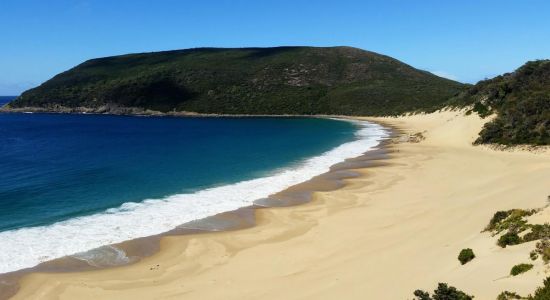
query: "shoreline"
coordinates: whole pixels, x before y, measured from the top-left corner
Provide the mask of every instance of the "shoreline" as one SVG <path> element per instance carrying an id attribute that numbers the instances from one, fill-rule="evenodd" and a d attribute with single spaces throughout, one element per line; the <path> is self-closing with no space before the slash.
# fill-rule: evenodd
<path id="1" fill-rule="evenodd" d="M 6 273 L 0 274 L 0 299 L 9 299 L 18 292 L 20 279 L 30 274 L 47 272 L 52 273 L 90 272 L 106 269 L 118 268 L 135 264 L 146 258 L 156 254 L 160 249 L 161 240 L 166 237 L 173 236 L 183 236 L 240 230 L 255 226 L 256 216 L 255 211 L 269 208 L 297 206 L 311 201 L 315 192 L 320 191 L 332 191 L 345 186 L 344 180 L 361 175 L 353 169 L 361 168 L 371 164 L 373 160 L 384 159 L 386 141 L 396 134 L 396 130 L 390 127 L 382 126 L 383 130 L 387 132 L 385 137 L 378 141 L 378 144 L 357 157 L 348 158 L 330 167 L 329 171 L 315 176 L 303 182 L 293 185 L 266 198 L 255 201 L 253 205 L 217 214 L 185 223 L 169 231 L 158 234 L 125 241 L 92 249 L 83 253 L 93 255 L 98 251 L 107 252 L 108 255 L 122 254 L 128 261 L 117 264 L 98 265 L 93 261 L 77 258 L 77 254 L 46 261 L 36 266 Z M 365 121 L 347 117 L 337 117 L 343 121 Z M 337 118 L 333 116 L 313 116 L 317 118 Z M 288 117 L 304 117 L 302 116 L 284 116 Z M 262 116 L 247 116 L 251 117 L 264 117 Z"/>
<path id="2" fill-rule="evenodd" d="M 393 118 L 363 118 L 391 126 L 410 134 L 422 133 L 426 140 L 388 143 L 389 158 L 377 166 L 358 169 L 362 176 L 346 179 L 346 186 L 337 190 L 313 193 L 313 201 L 297 206 L 255 210 L 257 225 L 242 230 L 195 235 L 163 237 L 160 242 L 160 251 L 136 264 L 90 272 L 62 273 L 34 273 L 22 278 L 21 288 L 13 299 L 55 299 L 59 298 L 98 299 L 174 298 L 223 299 L 261 298 L 266 299 L 342 298 L 351 299 L 408 299 L 416 289 L 433 290 L 439 282 L 446 282 L 481 299 L 495 299 L 497 294 L 505 290 L 514 291 L 524 295 L 532 293 L 546 275 L 547 267 L 539 260 L 533 270 L 516 277 L 507 276 L 512 265 L 528 261 L 531 244 L 526 244 L 501 248 L 495 245 L 497 239 L 482 231 L 495 211 L 516 208 L 536 208 L 545 206 L 548 193 L 545 183 L 550 177 L 549 153 L 506 152 L 470 145 L 486 120 L 458 112 L 442 112 L 432 114 Z M 477 258 L 462 267 L 457 259 L 458 251 L 468 247 L 474 249 Z"/>
<path id="3" fill-rule="evenodd" d="M 0 113 L 11 114 L 27 113 L 48 114 L 75 115 L 94 115 L 117 116 L 144 117 L 179 117 L 214 118 L 218 117 L 225 118 L 335 118 L 353 120 L 363 120 L 363 116 L 345 115 L 313 114 L 235 114 L 213 113 L 201 113 L 186 111 L 176 111 L 164 112 L 136 107 L 118 107 L 120 106 L 110 107 L 105 106 L 99 108 L 77 107 L 76 108 L 64 107 L 45 108 L 41 107 L 30 107 L 10 108 L 9 103 L 0 107 Z"/>
<path id="4" fill-rule="evenodd" d="M 8 103 L 3 106 L 0 106 L 0 113 L 33 113 L 56 114 L 78 114 L 128 116 L 133 116 L 152 117 L 156 116 L 161 117 L 165 116 L 180 117 L 234 117 L 238 118 L 257 117 L 279 118 L 284 117 L 322 117 L 339 117 L 346 118 L 350 116 L 342 115 L 310 115 L 288 114 L 227 114 L 205 113 L 201 113 L 185 111 L 176 111 L 164 112 L 136 107 L 104 106 L 96 108 L 82 107 L 70 107 L 58 106 L 46 108 L 44 107 L 25 107 L 11 108 Z"/>

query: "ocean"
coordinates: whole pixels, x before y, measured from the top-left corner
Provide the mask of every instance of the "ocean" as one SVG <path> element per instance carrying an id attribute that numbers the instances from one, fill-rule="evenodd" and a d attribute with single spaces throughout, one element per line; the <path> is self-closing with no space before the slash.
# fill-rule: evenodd
<path id="1" fill-rule="evenodd" d="M 358 156 L 376 145 L 387 133 L 379 126 L 372 123 L 313 118 L 190 118 L 16 113 L 0 115 L 0 274 L 34 266 L 41 262 L 85 251 L 105 245 L 166 232 L 183 223 L 250 205 L 256 200 L 265 197 L 327 171 L 330 166 L 347 158 Z"/>
<path id="2" fill-rule="evenodd" d="M 16 98 L 15 96 L 0 96 L 0 106 L 2 106 L 12 100 Z"/>

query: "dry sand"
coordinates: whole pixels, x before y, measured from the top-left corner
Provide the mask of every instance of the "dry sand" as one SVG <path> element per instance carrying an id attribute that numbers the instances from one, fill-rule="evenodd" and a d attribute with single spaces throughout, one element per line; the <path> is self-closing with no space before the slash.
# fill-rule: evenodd
<path id="1" fill-rule="evenodd" d="M 471 145 L 485 120 L 454 111 L 408 117 L 372 119 L 390 124 L 410 133 L 423 132 L 426 139 L 419 143 L 390 144 L 393 151 L 387 165 L 360 170 L 365 175 L 350 180 L 345 188 L 333 192 L 316 193 L 314 201 L 302 206 L 257 210 L 258 226 L 238 231 L 163 238 L 160 252 L 134 265 L 112 269 L 89 272 L 60 274 L 33 274 L 23 277 L 21 289 L 14 299 L 291 299 L 411 299 L 414 289 L 433 290 L 438 282 L 446 282 L 482 299 L 493 299 L 503 290 L 515 291 L 525 295 L 534 291 L 546 275 L 545 268 L 539 258 L 533 270 L 515 277 L 508 276 L 511 267 L 517 263 L 528 262 L 533 243 L 501 248 L 495 244 L 496 238 L 481 232 L 495 211 L 513 208 L 533 208 L 545 206 L 550 190 L 550 156 L 547 151 L 541 153 L 497 151 Z M 474 248 L 477 258 L 462 267 L 457 259 L 458 252 L 465 247 Z M 550 220 L 550 214 L 541 214 L 537 218 Z"/>

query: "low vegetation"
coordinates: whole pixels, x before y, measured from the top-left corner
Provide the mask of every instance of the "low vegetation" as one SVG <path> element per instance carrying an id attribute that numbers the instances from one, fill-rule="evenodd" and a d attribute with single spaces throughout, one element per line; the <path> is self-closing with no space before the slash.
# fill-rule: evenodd
<path id="1" fill-rule="evenodd" d="M 534 261 L 534 260 L 538 259 L 539 255 L 536 250 L 534 250 L 530 252 L 530 259 Z"/>
<path id="2" fill-rule="evenodd" d="M 533 265 L 531 264 L 527 264 L 524 263 L 520 264 L 513 266 L 510 272 L 510 275 L 515 276 L 528 271 L 532 269 L 533 267 Z"/>
<path id="3" fill-rule="evenodd" d="M 522 299 L 526 299 L 522 297 L 521 296 L 514 292 L 504 291 L 498 295 L 496 300 L 507 300 Z"/>
<path id="4" fill-rule="evenodd" d="M 474 297 L 467 294 L 455 288 L 456 287 L 449 286 L 445 283 L 439 283 L 437 289 L 433 291 L 433 295 L 430 295 L 429 293 L 422 290 L 418 290 L 414 291 L 414 295 L 417 300 L 470 300 L 474 298 Z"/>
<path id="5" fill-rule="evenodd" d="M 463 248 L 459 254 L 458 259 L 461 263 L 463 265 L 467 263 L 475 258 L 475 255 L 472 249 L 468 248 L 464 249 Z"/>
<path id="6" fill-rule="evenodd" d="M 485 229 L 487 231 L 491 231 L 498 234 L 506 230 L 510 230 L 514 232 L 521 232 L 528 229 L 527 222 L 524 218 L 533 214 L 537 212 L 537 210 L 531 210 L 514 209 L 506 211 L 500 211 L 496 212 Z"/>
<path id="7" fill-rule="evenodd" d="M 540 256 L 546 262 L 550 261 L 550 224 L 531 224 L 525 219 L 540 210 L 531 210 L 513 209 L 505 211 L 499 211 L 494 214 L 485 229 L 495 235 L 500 235 L 497 243 L 502 247 L 519 244 L 537 240 L 536 247 L 528 256 L 532 260 L 537 260 Z M 462 300 L 475 298 L 466 293 L 444 283 L 439 283 L 438 288 L 431 294 L 422 290 L 415 290 L 414 295 L 416 300 Z M 536 290 L 534 294 L 524 297 L 514 292 L 508 291 L 504 291 L 498 295 L 497 300 L 512 300 L 516 299 L 535 300 L 550 300 L 550 276 L 544 280 L 544 285 Z M 525 262 L 512 267 L 510 271 L 510 276 L 516 276 L 529 271 L 535 266 Z M 475 256 L 472 249 L 466 248 L 461 251 L 458 257 L 459 261 L 464 264 L 472 260 Z"/>
<path id="8" fill-rule="evenodd" d="M 546 264 L 550 259 L 550 224 L 531 224 L 525 219 L 540 210 L 528 210 L 515 209 L 506 211 L 499 211 L 495 213 L 486 227 L 484 231 L 489 231 L 494 235 L 502 234 L 496 242 L 502 247 L 509 245 L 515 245 L 528 242 L 537 241 L 535 249 L 529 253 L 529 258 L 534 261 L 541 257 Z M 537 289 L 535 296 L 522 297 L 515 293 L 507 291 L 503 292 L 498 296 L 497 300 L 519 299 L 540 300 L 544 299 L 546 300 L 550 299 L 550 277 L 544 281 L 544 286 Z M 521 274 L 530 270 L 534 267 L 533 264 L 522 263 L 511 267 L 510 275 L 515 276 Z"/>
<path id="9" fill-rule="evenodd" d="M 537 288 L 534 295 L 530 296 L 526 299 L 533 300 L 546 300 L 550 299 L 550 277 L 549 277 L 545 279 L 542 287 Z"/>
<path id="10" fill-rule="evenodd" d="M 531 241 L 542 239 L 546 239 L 546 238 L 550 237 L 550 224 L 538 224 L 530 225 L 532 224 L 527 224 L 528 228 L 529 227 L 530 231 L 523 236 L 523 240 L 526 242 Z"/>
<path id="11" fill-rule="evenodd" d="M 514 72 L 498 76 L 492 79 L 481 81 L 449 102 L 453 105 L 461 107 L 468 106 L 473 107 L 469 113 L 474 112 L 478 113 L 482 118 L 492 114 L 496 114 L 496 118 L 484 126 L 476 143 L 494 143 L 506 145 L 528 144 L 541 145 L 550 145 L 550 60 L 529 61 Z"/>
<path id="12" fill-rule="evenodd" d="M 548 237 L 546 237 L 538 241 L 536 245 L 536 249 L 534 251 L 537 256 L 541 256 L 544 262 L 547 263 L 550 261 L 550 241 Z M 533 256 L 535 255 L 531 255 L 531 259 Z"/>
<path id="13" fill-rule="evenodd" d="M 485 229 L 486 231 L 490 231 L 497 230 L 497 225 L 500 225 L 502 221 L 509 217 L 513 210 L 508 210 L 510 211 L 498 211 L 494 214 L 489 223 Z"/>
<path id="14" fill-rule="evenodd" d="M 532 259 L 537 254 L 545 256 L 547 261 L 550 257 L 550 243 L 550 224 L 528 224 L 526 217 L 531 216 L 539 210 L 528 210 L 514 209 L 512 210 L 496 212 L 485 229 L 485 231 L 489 231 L 496 235 L 500 234 L 504 231 L 507 231 L 498 238 L 497 243 L 500 247 L 505 247 L 509 245 L 515 245 L 536 240 L 540 240 L 535 254 L 530 254 Z M 523 233 L 523 237 L 519 235 Z M 546 250 L 548 253 L 544 254 Z"/>
<path id="15" fill-rule="evenodd" d="M 522 243 L 522 240 L 516 232 L 507 232 L 498 239 L 497 243 L 499 246 L 504 248 L 509 245 L 516 245 Z"/>
<path id="16" fill-rule="evenodd" d="M 534 294 L 535 295 L 530 295 L 526 297 L 523 297 L 514 292 L 505 291 L 500 294 L 497 298 L 497 300 L 511 300 L 515 299 L 534 300 L 549 300 L 550 298 L 550 277 L 549 277 L 544 280 L 543 285 L 543 286 L 537 288 Z"/>
<path id="17" fill-rule="evenodd" d="M 439 283 L 437 288 L 432 295 L 422 290 L 417 290 L 413 292 L 417 300 L 471 300 L 475 296 L 471 296 L 455 288 L 444 283 Z M 524 297 L 514 292 L 504 291 L 497 296 L 496 300 L 514 300 L 518 299 L 527 300 L 550 300 L 550 277 L 547 277 L 544 281 L 542 286 L 537 288 L 534 294 Z"/>

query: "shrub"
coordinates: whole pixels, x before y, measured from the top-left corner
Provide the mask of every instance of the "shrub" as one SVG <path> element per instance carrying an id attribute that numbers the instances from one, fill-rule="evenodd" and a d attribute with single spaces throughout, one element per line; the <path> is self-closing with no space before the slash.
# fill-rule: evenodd
<path id="1" fill-rule="evenodd" d="M 550 122 L 548 122 L 550 110 L 550 64 L 548 60 L 541 60 L 527 63 L 512 73 L 508 73 L 489 80 L 480 81 L 466 92 L 452 100 L 456 103 L 462 103 L 475 106 L 471 109 L 477 112 L 482 116 L 492 113 L 498 114 L 493 120 L 485 124 L 476 143 L 498 143 L 507 145 L 518 144 L 550 144 Z"/>
<path id="2" fill-rule="evenodd" d="M 550 238 L 550 224 L 546 224 L 542 225 L 538 224 L 533 224 L 535 225 L 529 225 L 531 229 L 531 231 L 524 235 L 523 240 L 525 242 L 533 241 L 535 240 L 542 239 L 546 239 Z"/>
<path id="3" fill-rule="evenodd" d="M 493 216 L 490 221 L 485 230 L 489 231 L 494 230 L 499 223 L 505 219 L 510 215 L 512 211 L 510 210 L 508 211 L 497 211 Z"/>
<path id="4" fill-rule="evenodd" d="M 472 249 L 468 248 L 464 249 L 463 248 L 459 254 L 458 259 L 461 263 L 463 265 L 472 260 L 475 258 L 475 255 Z"/>
<path id="5" fill-rule="evenodd" d="M 498 239 L 497 244 L 502 247 L 504 248 L 508 245 L 516 245 L 521 243 L 521 239 L 516 232 L 507 232 L 507 233 L 503 235 Z"/>
<path id="6" fill-rule="evenodd" d="M 417 290 L 413 292 L 414 296 L 419 300 L 432 300 L 432 299 L 429 293 L 422 290 Z"/>
<path id="7" fill-rule="evenodd" d="M 487 106 L 483 104 L 480 102 L 476 102 L 474 105 L 472 110 L 477 113 L 481 118 L 485 118 L 486 117 L 492 113 L 491 109 Z"/>
<path id="8" fill-rule="evenodd" d="M 511 269 L 510 274 L 513 276 L 515 276 L 528 271 L 533 268 L 533 265 L 531 264 L 520 264 L 516 265 Z"/>
<path id="9" fill-rule="evenodd" d="M 530 252 L 530 259 L 534 261 L 535 260 L 537 259 L 539 255 L 538 254 L 536 250 L 534 250 Z"/>
<path id="10" fill-rule="evenodd" d="M 550 240 L 546 239 L 543 239 L 538 242 L 537 241 L 535 252 L 540 255 L 544 261 L 544 262 L 548 262 L 550 259 Z"/>
<path id="11" fill-rule="evenodd" d="M 509 300 L 518 299 L 522 299 L 522 297 L 518 295 L 518 294 L 514 292 L 504 291 L 497 296 L 497 300 Z"/>
<path id="12" fill-rule="evenodd" d="M 414 293 L 418 300 L 472 300 L 474 297 L 467 294 L 455 288 L 456 287 L 449 286 L 445 283 L 439 283 L 438 288 L 434 291 L 432 296 L 427 292 L 420 290 L 416 290 Z"/>
<path id="13" fill-rule="evenodd" d="M 528 299 L 531 300 L 546 300 L 550 299 L 550 277 L 549 277 L 544 280 L 544 285 L 541 287 L 537 288 L 537 289 L 534 296 L 529 296 Z"/>
<path id="14" fill-rule="evenodd" d="M 495 214 L 485 229 L 488 231 L 492 231 L 496 234 L 506 230 L 518 233 L 523 231 L 532 227 L 533 226 L 528 224 L 524 217 L 534 214 L 537 210 L 530 210 L 514 209 L 507 211 L 500 211 Z"/>

